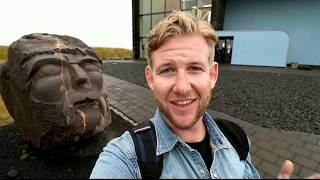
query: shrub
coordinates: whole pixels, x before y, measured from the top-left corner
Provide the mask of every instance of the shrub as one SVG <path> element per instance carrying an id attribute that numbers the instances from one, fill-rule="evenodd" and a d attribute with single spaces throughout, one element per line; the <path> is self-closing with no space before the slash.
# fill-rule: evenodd
<path id="1" fill-rule="evenodd" d="M 6 62 L 7 58 L 8 46 L 0 46 L 0 63 L 2 63 Z"/>
<path id="2" fill-rule="evenodd" d="M 127 59 L 132 58 L 132 51 L 127 49 L 121 48 L 110 48 L 94 47 L 94 51 L 104 60 L 113 59 Z"/>
<path id="3" fill-rule="evenodd" d="M 115 59 L 128 59 L 132 58 L 132 51 L 127 49 L 121 48 L 109 48 L 97 47 L 93 47 L 94 51 L 96 52 L 98 56 L 102 58 L 102 60 Z M 6 62 L 7 58 L 7 56 L 8 46 L 0 46 L 0 63 L 2 63 Z"/>

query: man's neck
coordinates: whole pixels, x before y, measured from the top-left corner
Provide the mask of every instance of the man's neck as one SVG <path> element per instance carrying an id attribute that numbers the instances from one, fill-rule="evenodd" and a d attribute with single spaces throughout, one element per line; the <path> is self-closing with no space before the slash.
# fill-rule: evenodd
<path id="1" fill-rule="evenodd" d="M 206 133 L 206 129 L 205 124 L 203 120 L 203 117 L 201 117 L 193 126 L 187 129 L 183 129 L 175 127 L 174 125 L 170 123 L 171 122 L 166 120 L 166 121 L 168 125 L 175 134 L 181 138 L 184 142 L 189 143 L 201 142 L 205 137 Z"/>

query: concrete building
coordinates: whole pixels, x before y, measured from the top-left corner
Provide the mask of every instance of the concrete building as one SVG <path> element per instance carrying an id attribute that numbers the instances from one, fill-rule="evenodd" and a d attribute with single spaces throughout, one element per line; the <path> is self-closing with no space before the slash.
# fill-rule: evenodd
<path id="1" fill-rule="evenodd" d="M 132 0 L 133 36 L 133 50 L 135 59 L 146 59 L 144 47 L 147 34 L 160 19 L 168 15 L 172 10 L 177 9 L 185 11 L 189 11 L 202 16 L 210 22 L 218 32 L 220 40 L 216 49 L 216 62 L 243 65 L 267 66 L 284 67 L 291 63 L 295 63 L 314 66 L 320 66 L 320 49 L 316 43 L 320 41 L 320 22 L 317 17 L 320 17 L 320 0 Z"/>

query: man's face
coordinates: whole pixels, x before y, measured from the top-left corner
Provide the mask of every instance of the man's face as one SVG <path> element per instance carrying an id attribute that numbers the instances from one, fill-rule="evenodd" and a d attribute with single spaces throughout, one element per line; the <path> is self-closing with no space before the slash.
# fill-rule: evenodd
<path id="1" fill-rule="evenodd" d="M 27 61 L 24 65 L 29 70 L 28 74 L 29 90 L 30 96 L 33 101 L 44 104 L 52 104 L 61 105 L 66 121 L 67 126 L 76 126 L 73 128 L 80 129 L 82 133 L 89 131 L 95 131 L 96 126 L 100 124 L 109 123 L 105 122 L 108 118 L 108 114 L 106 98 L 107 94 L 102 75 L 102 66 L 99 60 L 91 56 L 87 55 L 86 56 L 60 53 L 56 53 L 54 54 L 47 54 L 37 56 Z"/>
<path id="2" fill-rule="evenodd" d="M 159 106 L 160 110 L 169 126 L 174 130 L 185 130 L 197 126 L 197 123 L 201 123 L 203 114 L 209 103 L 212 89 L 215 85 L 218 75 L 218 65 L 215 63 L 208 63 L 209 51 L 208 46 L 204 38 L 198 35 L 171 38 L 152 54 L 151 58 L 153 63 L 153 68 L 147 66 L 145 71 L 148 84 L 152 91 Z"/>

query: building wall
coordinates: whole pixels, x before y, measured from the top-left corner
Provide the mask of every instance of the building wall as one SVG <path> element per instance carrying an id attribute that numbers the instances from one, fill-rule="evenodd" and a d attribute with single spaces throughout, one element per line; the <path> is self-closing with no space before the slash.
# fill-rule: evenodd
<path id="1" fill-rule="evenodd" d="M 320 65 L 320 52 L 318 42 L 320 42 L 320 0 L 227 0 L 226 5 L 224 21 L 224 31 L 245 31 L 249 30 L 253 31 L 255 30 L 259 31 L 264 30 L 278 30 L 286 32 L 289 36 L 289 47 L 287 57 L 287 63 L 296 62 L 308 65 Z"/>
<path id="2" fill-rule="evenodd" d="M 286 67 L 286 63 L 289 40 L 287 33 L 280 31 L 218 31 L 219 37 L 233 37 L 233 47 L 231 60 L 230 64 L 241 65 L 268 66 L 279 67 Z"/>

